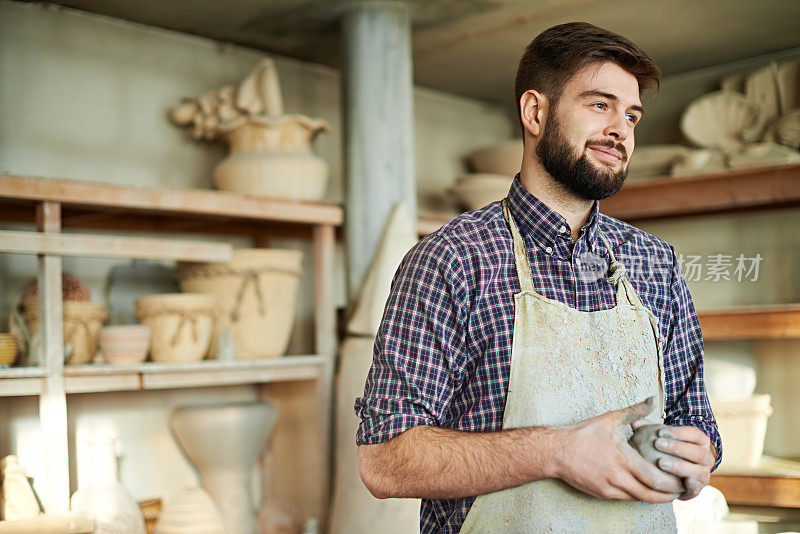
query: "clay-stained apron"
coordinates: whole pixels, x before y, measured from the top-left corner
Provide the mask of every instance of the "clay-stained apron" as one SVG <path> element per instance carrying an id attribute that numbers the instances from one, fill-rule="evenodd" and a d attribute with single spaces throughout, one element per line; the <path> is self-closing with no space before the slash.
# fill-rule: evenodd
<path id="1" fill-rule="evenodd" d="M 600 234 L 611 258 L 608 281 L 616 284 L 616 306 L 610 309 L 586 313 L 535 293 L 524 242 L 504 200 L 503 208 L 513 236 L 514 252 L 521 292 L 515 295 L 515 315 L 510 376 L 503 425 L 503 429 L 571 424 L 640 402 L 651 396 L 659 398 L 659 409 L 647 417 L 650 422 L 663 422 L 664 402 L 662 344 L 657 318 L 644 305 L 625 275 L 622 264 L 617 262 L 605 237 Z M 677 532 L 672 503 L 652 505 L 648 503 L 598 499 L 587 495 L 556 479 L 543 479 L 505 490 L 477 497 L 461 529 L 462 533 L 556 532 L 561 533 L 660 533 Z M 632 433 L 627 424 L 623 429 L 626 441 Z"/>

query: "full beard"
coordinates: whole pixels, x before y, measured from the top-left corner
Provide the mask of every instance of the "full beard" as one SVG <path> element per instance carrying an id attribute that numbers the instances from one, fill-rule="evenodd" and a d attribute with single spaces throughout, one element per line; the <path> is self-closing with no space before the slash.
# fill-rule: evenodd
<path id="1" fill-rule="evenodd" d="M 621 171 L 614 172 L 611 168 L 598 169 L 589 159 L 585 149 L 589 146 L 602 146 L 618 149 L 623 156 L 622 161 L 627 161 L 627 156 L 624 146 L 620 143 L 615 143 L 610 140 L 591 140 L 587 142 L 582 155 L 576 158 L 573 148 L 562 133 L 559 122 L 552 115 L 550 123 L 546 125 L 542 138 L 536 150 L 537 155 L 546 171 L 560 184 L 568 191 L 579 197 L 591 200 L 599 200 L 612 196 L 620 190 L 627 176 L 628 170 L 626 164 Z"/>

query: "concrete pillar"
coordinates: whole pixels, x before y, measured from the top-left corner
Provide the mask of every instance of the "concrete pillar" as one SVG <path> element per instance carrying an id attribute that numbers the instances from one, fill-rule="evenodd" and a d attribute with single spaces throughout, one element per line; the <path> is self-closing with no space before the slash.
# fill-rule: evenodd
<path id="1" fill-rule="evenodd" d="M 408 205 L 412 220 L 416 221 L 416 193 L 413 145 L 413 96 L 410 17 L 406 1 L 366 0 L 347 4 L 342 15 L 345 140 L 346 196 L 345 228 L 347 260 L 347 282 L 350 302 L 356 298 L 376 249 L 384 225 L 394 205 L 402 201 Z"/>

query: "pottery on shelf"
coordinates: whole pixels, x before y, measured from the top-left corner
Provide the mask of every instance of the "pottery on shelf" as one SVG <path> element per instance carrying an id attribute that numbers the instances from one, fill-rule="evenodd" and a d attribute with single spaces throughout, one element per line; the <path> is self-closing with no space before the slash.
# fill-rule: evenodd
<path id="1" fill-rule="evenodd" d="M 771 128 L 771 132 L 774 137 L 774 141 L 783 145 L 797 149 L 800 148 L 800 108 L 796 108 L 788 112 L 779 119 Z"/>
<path id="2" fill-rule="evenodd" d="M 232 328 L 236 358 L 262 358 L 283 355 L 287 348 L 294 323 L 299 283 L 302 272 L 303 253 L 297 250 L 283 249 L 235 249 L 230 263 L 224 264 L 181 263 L 178 267 L 178 279 L 183 291 L 214 295 L 219 312 L 214 329 L 215 341 L 228 328 Z M 211 351 L 212 357 L 216 354 L 217 342 L 212 342 Z"/>
<path id="3" fill-rule="evenodd" d="M 728 468 L 752 468 L 757 466 L 762 456 L 768 418 L 772 414 L 771 395 L 756 394 L 744 399 L 722 397 L 709 395 L 709 400 L 718 425 L 720 435 L 725 447 L 721 467 Z"/>
<path id="4" fill-rule="evenodd" d="M 0 502 L 0 520 L 14 521 L 38 518 L 42 513 L 40 506 L 25 469 L 20 465 L 16 456 L 10 455 L 0 460 L 0 494 L 2 498 Z"/>
<path id="5" fill-rule="evenodd" d="M 118 473 L 116 449 L 117 442 L 115 438 L 92 437 L 83 439 L 79 442 L 88 449 L 82 457 L 89 460 L 87 481 L 82 481 L 79 488 L 71 497 L 70 507 L 73 512 L 85 513 L 94 517 L 95 525 L 95 534 L 145 534 L 144 518 L 138 505 L 118 479 Z"/>
<path id="6" fill-rule="evenodd" d="M 724 153 L 719 149 L 706 148 L 704 149 L 690 149 L 673 162 L 670 172 L 671 176 L 684 176 L 700 174 L 713 173 L 727 169 Z"/>
<path id="7" fill-rule="evenodd" d="M 177 442 L 198 472 L 202 486 L 209 494 L 221 513 L 226 533 L 256 534 L 256 511 L 250 489 L 253 470 L 257 468 L 255 464 L 265 446 L 278 414 L 272 405 L 264 402 L 232 402 L 224 403 L 184 406 L 176 408 L 170 416 L 170 424 Z"/>
<path id="8" fill-rule="evenodd" d="M 328 177 L 328 164 L 311 151 L 311 144 L 318 135 L 331 129 L 327 122 L 297 114 L 285 114 L 277 72 L 273 59 L 264 59 L 238 87 L 229 86 L 193 99 L 187 99 L 171 110 L 171 120 L 178 125 L 192 128 L 194 139 L 213 140 L 220 137 L 230 145 L 230 154 L 219 163 L 214 171 L 214 182 L 219 189 L 249 194 L 294 200 L 318 200 L 324 196 Z"/>
<path id="9" fill-rule="evenodd" d="M 191 293 L 152 295 L 136 299 L 136 314 L 141 323 L 149 327 L 152 333 L 151 348 L 151 359 L 156 362 L 182 362 L 203 360 L 209 349 L 215 318 L 215 300 L 212 295 Z"/>
<path id="10" fill-rule="evenodd" d="M 98 333 L 107 316 L 103 304 L 81 301 L 63 301 L 63 339 L 65 347 L 66 363 L 71 364 L 85 364 L 90 362 L 97 354 Z M 39 314 L 39 308 L 37 304 L 27 304 L 23 314 L 28 331 L 28 335 L 32 338 L 38 332 L 40 319 Z"/>
<path id="11" fill-rule="evenodd" d="M 692 149 L 681 145 L 669 144 L 655 144 L 636 147 L 628 162 L 628 175 L 627 180 L 630 181 L 642 178 L 665 176 L 669 175 L 673 164 Z"/>
<path id="12" fill-rule="evenodd" d="M 145 361 L 149 350 L 151 335 L 150 327 L 143 325 L 119 325 L 101 328 L 98 335 L 100 350 L 106 362 L 113 364 L 133 364 Z"/>
<path id="13" fill-rule="evenodd" d="M 450 193 L 455 197 L 459 204 L 468 210 L 474 210 L 479 209 L 493 202 L 506 197 L 509 191 L 514 175 L 505 175 L 485 173 L 474 173 L 464 175 L 458 178 L 455 185 L 450 189 Z"/>
<path id="14" fill-rule="evenodd" d="M 0 366 L 10 366 L 15 363 L 18 352 L 17 342 L 14 336 L 10 334 L 0 334 Z"/>
<path id="15" fill-rule="evenodd" d="M 173 266 L 167 266 L 156 262 L 138 259 L 134 259 L 127 262 L 118 264 L 111 268 L 106 277 L 104 291 L 104 299 L 108 307 L 108 325 L 127 325 L 136 323 L 135 310 L 135 299 L 145 295 L 176 293 L 180 291 L 175 279 L 175 270 Z"/>
<path id="16" fill-rule="evenodd" d="M 155 529 L 155 534 L 225 534 L 224 526 L 220 512 L 207 492 L 198 487 L 183 490 L 167 498 L 162 507 Z"/>
<path id="17" fill-rule="evenodd" d="M 722 149 L 729 152 L 740 148 L 742 144 L 759 141 L 764 125 L 759 105 L 741 94 L 729 91 L 717 91 L 702 96 L 688 105 L 681 116 L 680 129 L 689 140 L 701 147 Z"/>
<path id="18" fill-rule="evenodd" d="M 765 166 L 800 163 L 800 153 L 797 149 L 774 143 L 758 143 L 746 146 L 729 156 L 728 161 L 729 167 L 734 169 L 753 168 Z"/>
<path id="19" fill-rule="evenodd" d="M 792 110 L 800 107 L 800 59 L 791 59 L 779 63 L 777 69 L 777 81 L 779 100 L 782 115 Z"/>
<path id="20" fill-rule="evenodd" d="M 477 173 L 486 173 L 503 175 L 507 177 L 513 177 L 520 171 L 523 152 L 523 143 L 521 139 L 514 139 L 479 148 L 468 154 L 466 158 L 469 169 Z"/>
<path id="21" fill-rule="evenodd" d="M 769 64 L 748 74 L 745 80 L 745 96 L 760 107 L 762 120 L 768 123 L 780 115 L 780 109 L 777 80 L 777 64 L 771 61 Z"/>
<path id="22" fill-rule="evenodd" d="M 62 301 L 90 301 L 91 297 L 88 287 L 78 278 L 68 273 L 62 273 Z M 34 279 L 27 283 L 18 301 L 18 307 L 24 307 L 33 304 L 38 304 L 39 291 L 37 279 Z"/>

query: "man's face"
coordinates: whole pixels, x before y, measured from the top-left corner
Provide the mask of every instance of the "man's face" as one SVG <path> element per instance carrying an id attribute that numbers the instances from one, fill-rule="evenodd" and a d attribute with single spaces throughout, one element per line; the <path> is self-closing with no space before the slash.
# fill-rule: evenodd
<path id="1" fill-rule="evenodd" d="M 599 200 L 613 195 L 622 187 L 628 171 L 628 160 L 634 149 L 634 127 L 642 115 L 638 84 L 635 77 L 615 64 L 606 62 L 588 65 L 580 70 L 567 82 L 557 103 L 551 107 L 536 152 L 544 168 L 569 191 L 579 197 L 592 200 Z"/>

